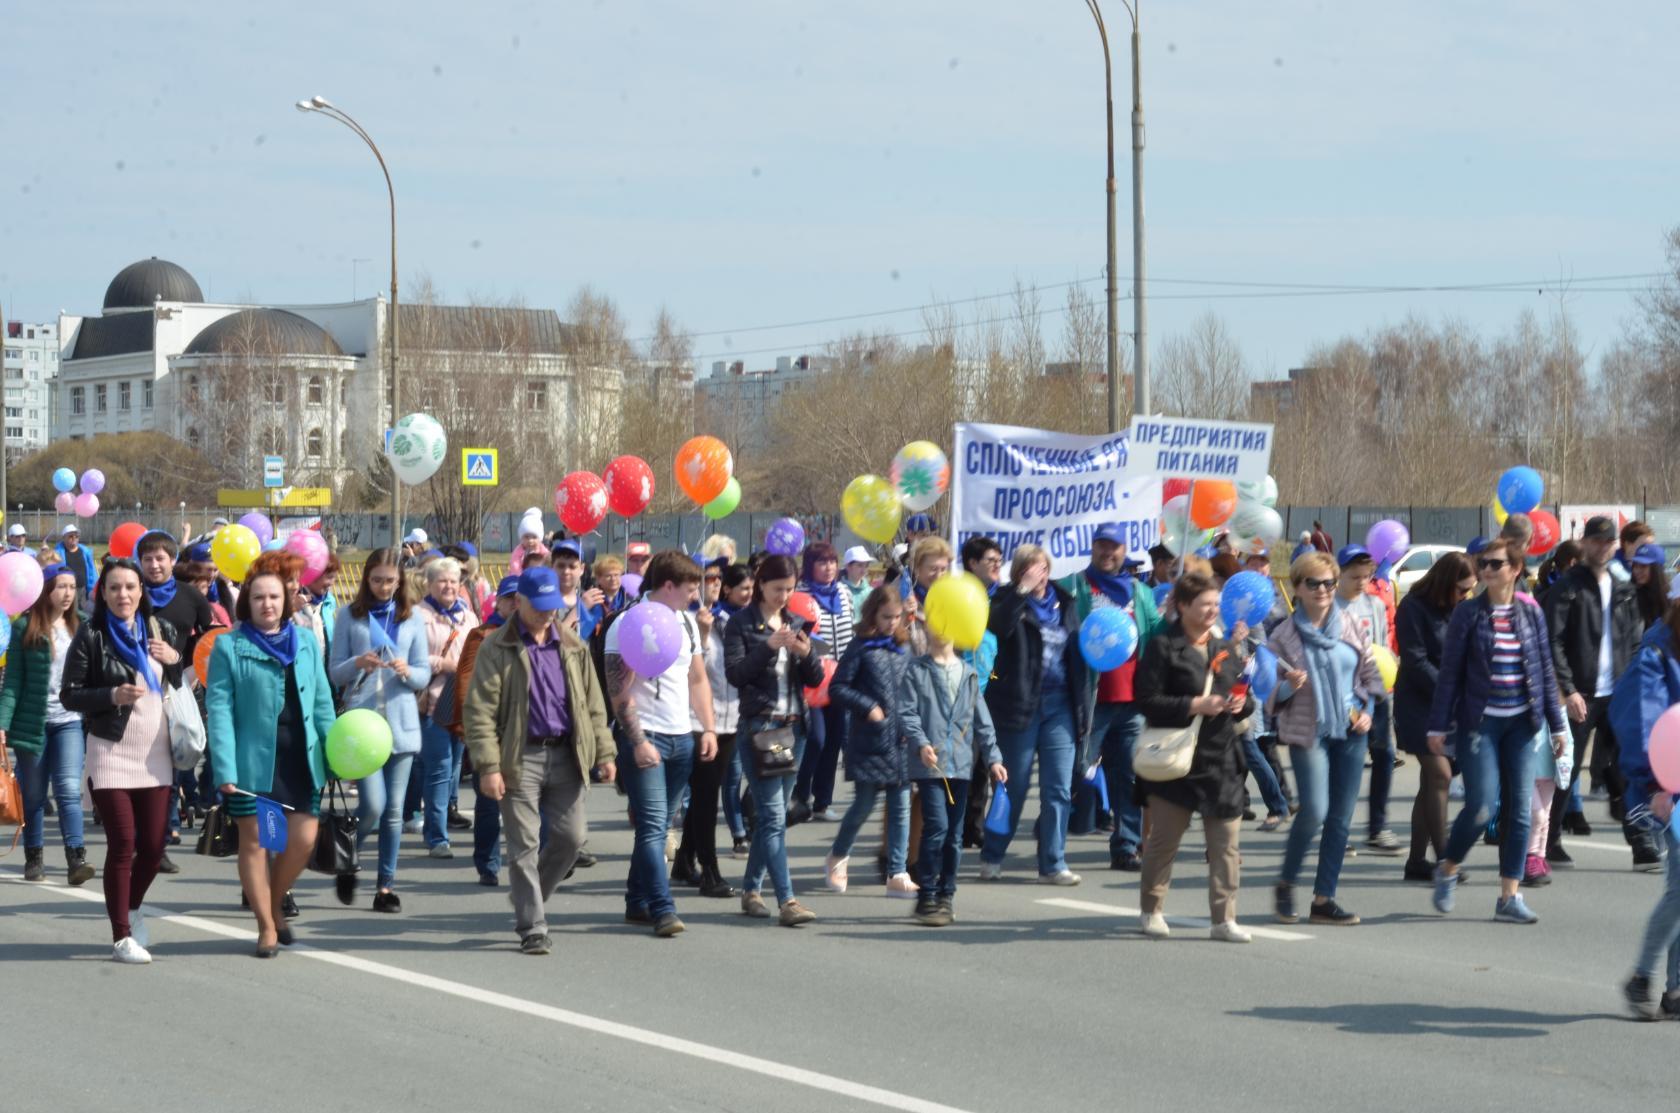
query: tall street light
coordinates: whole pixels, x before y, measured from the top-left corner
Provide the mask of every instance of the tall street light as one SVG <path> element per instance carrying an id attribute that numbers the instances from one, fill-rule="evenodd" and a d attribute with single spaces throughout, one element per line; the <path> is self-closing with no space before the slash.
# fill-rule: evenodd
<path id="1" fill-rule="evenodd" d="M 1145 251 L 1142 182 L 1142 156 L 1144 137 L 1139 60 L 1140 46 L 1137 6 L 1141 0 L 1121 0 L 1132 22 L 1131 44 L 1133 109 L 1132 114 L 1134 270 L 1134 414 L 1150 413 L 1150 389 L 1147 356 L 1145 292 Z M 1112 67 L 1105 21 L 1097 0 L 1085 0 L 1097 25 L 1104 50 L 1107 117 L 1107 351 L 1108 415 L 1111 432 L 1122 427 L 1118 367 L 1118 315 L 1116 207 L 1117 185 L 1114 164 L 1114 107 L 1112 91 Z"/>
<path id="2" fill-rule="evenodd" d="M 342 123 L 353 131 L 365 142 L 376 158 L 386 181 L 390 203 L 391 243 L 390 301 L 388 328 L 389 344 L 389 389 L 390 427 L 394 427 L 400 415 L 399 403 L 398 330 L 398 284 L 396 222 L 394 189 L 386 162 L 372 138 L 350 115 L 320 95 L 296 102 L 296 107 L 300 112 L 321 114 Z M 391 508 L 392 548 L 400 548 L 402 532 L 402 507 L 401 484 L 393 472 L 391 479 Z"/>

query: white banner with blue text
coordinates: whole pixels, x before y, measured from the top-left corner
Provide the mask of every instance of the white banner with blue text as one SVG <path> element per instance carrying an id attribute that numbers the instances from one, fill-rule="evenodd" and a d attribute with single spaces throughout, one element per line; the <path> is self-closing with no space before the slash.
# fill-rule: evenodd
<path id="1" fill-rule="evenodd" d="M 1216 479 L 1248 483 L 1264 483 L 1270 467 L 1274 429 L 1270 424 L 1244 423 L 1179 417 L 1134 416 L 1129 431 L 1130 458 L 1127 468 L 1128 475 L 1151 475 L 1167 478 Z"/>

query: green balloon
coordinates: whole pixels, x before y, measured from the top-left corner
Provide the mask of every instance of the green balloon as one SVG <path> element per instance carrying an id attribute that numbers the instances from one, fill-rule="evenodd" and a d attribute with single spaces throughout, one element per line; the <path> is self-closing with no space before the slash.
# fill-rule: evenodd
<path id="1" fill-rule="evenodd" d="M 385 718 L 372 709 L 350 709 L 339 716 L 329 731 L 326 742 L 326 755 L 329 767 L 336 776 L 345 780 L 357 780 L 371 775 L 381 769 L 391 755 L 393 743 L 391 728 Z"/>
<path id="2" fill-rule="evenodd" d="M 742 495 L 738 480 L 731 476 L 722 492 L 710 502 L 702 506 L 702 512 L 707 518 L 715 520 L 725 518 L 736 510 L 739 505 Z"/>

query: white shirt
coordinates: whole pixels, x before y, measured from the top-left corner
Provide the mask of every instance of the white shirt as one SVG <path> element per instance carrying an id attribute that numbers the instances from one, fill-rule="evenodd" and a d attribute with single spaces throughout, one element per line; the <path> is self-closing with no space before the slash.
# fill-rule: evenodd
<path id="1" fill-rule="evenodd" d="M 690 612 L 677 612 L 684 631 L 684 649 L 664 672 L 651 678 L 636 674 L 629 690 L 643 731 L 669 735 L 688 735 L 691 731 L 689 671 L 693 660 L 701 654 L 697 624 Z M 609 656 L 619 655 L 619 633 L 625 624 L 615 621 L 606 633 L 605 654 Z"/>
<path id="2" fill-rule="evenodd" d="M 1611 601 L 1615 582 L 1609 574 L 1599 576 L 1598 584 L 1602 613 L 1602 624 L 1595 697 L 1606 697 L 1612 694 L 1614 686 L 1614 655 L 1612 635 L 1612 622 Z"/>
<path id="3" fill-rule="evenodd" d="M 52 641 L 52 657 L 49 675 L 46 709 L 46 722 L 50 725 L 59 725 L 77 721 L 82 717 L 77 713 L 68 711 L 63 707 L 60 697 L 64 667 L 72 637 L 66 625 L 61 622 L 54 625 L 51 633 Z"/>

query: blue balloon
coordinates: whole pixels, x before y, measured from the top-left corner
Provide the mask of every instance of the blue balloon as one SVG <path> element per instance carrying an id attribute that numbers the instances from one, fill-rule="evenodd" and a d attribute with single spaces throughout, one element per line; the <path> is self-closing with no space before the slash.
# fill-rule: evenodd
<path id="1" fill-rule="evenodd" d="M 8 621 L 0 621 L 0 656 L 4 656 L 8 650 L 12 633 L 11 623 Z"/>
<path id="2" fill-rule="evenodd" d="M 1252 661 L 1252 674 L 1250 678 L 1250 691 L 1257 700 L 1263 703 L 1271 697 L 1277 686 L 1278 680 L 1278 657 L 1265 645 L 1261 645 L 1256 648 Z"/>
<path id="3" fill-rule="evenodd" d="M 1525 466 L 1516 466 L 1505 471 L 1498 482 L 1496 493 L 1500 504 L 1507 513 L 1529 513 L 1540 505 L 1543 495 L 1543 479 L 1535 469 Z"/>
<path id="4" fill-rule="evenodd" d="M 1275 602 L 1275 590 L 1270 577 L 1256 571 L 1242 571 L 1231 577 L 1224 587 L 1220 602 L 1221 617 L 1228 633 L 1239 621 L 1253 627 L 1262 622 L 1270 612 Z"/>
<path id="5" fill-rule="evenodd" d="M 1099 672 L 1107 672 L 1119 667 L 1131 658 L 1137 648 L 1138 632 L 1135 622 L 1125 611 L 1114 606 L 1094 609 L 1082 623 L 1079 634 L 1080 651 L 1089 666 Z"/>
<path id="6" fill-rule="evenodd" d="M 60 467 L 53 472 L 52 482 L 56 492 L 67 493 L 73 490 L 77 481 L 76 473 L 68 467 Z"/>

